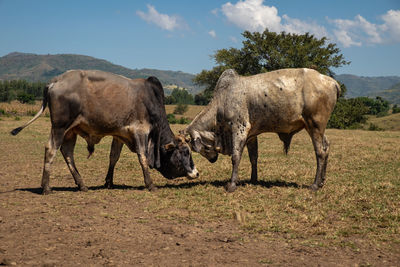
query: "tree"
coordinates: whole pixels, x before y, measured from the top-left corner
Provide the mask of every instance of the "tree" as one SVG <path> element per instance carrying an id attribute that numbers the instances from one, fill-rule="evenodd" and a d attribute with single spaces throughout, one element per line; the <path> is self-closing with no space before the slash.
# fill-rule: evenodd
<path id="1" fill-rule="evenodd" d="M 18 102 L 19 100 L 22 103 L 26 103 L 33 104 L 35 99 L 33 95 L 25 93 L 26 92 L 22 92 L 17 95 Z"/>
<path id="2" fill-rule="evenodd" d="M 392 108 L 392 114 L 400 113 L 400 107 L 396 106 L 398 105 L 396 103 Z"/>
<path id="3" fill-rule="evenodd" d="M 178 104 L 175 108 L 173 112 L 175 114 L 179 114 L 181 115 L 185 113 L 188 109 L 188 105 L 186 104 L 178 103 Z"/>
<path id="4" fill-rule="evenodd" d="M 344 58 L 336 44 L 328 43 L 325 37 L 319 39 L 308 33 L 301 35 L 282 32 L 280 34 L 271 32 L 266 29 L 263 33 L 246 31 L 242 34 L 245 39 L 241 49 L 232 48 L 217 50 L 212 57 L 218 65 L 210 70 L 204 70 L 193 79 L 196 84 L 206 86 L 205 92 L 212 92 L 220 75 L 225 70 L 231 68 L 235 69 L 240 75 L 252 75 L 284 68 L 300 68 L 302 67 L 313 68 L 326 75 L 333 76 L 332 67 L 338 67 L 351 63 L 344 60 Z"/>
<path id="5" fill-rule="evenodd" d="M 0 81 L 0 102 L 8 102 L 13 100 L 18 99 L 23 102 L 28 102 L 33 101 L 32 98 L 41 98 L 43 95 L 43 91 L 46 85 L 46 83 L 41 82 L 37 82 L 31 83 L 24 80 L 11 80 L 9 81 Z"/>
<path id="6" fill-rule="evenodd" d="M 165 104 L 180 104 L 178 103 L 185 104 L 194 104 L 194 99 L 192 95 L 184 88 L 174 88 L 170 96 L 167 96 L 165 100 Z"/>
<path id="7" fill-rule="evenodd" d="M 195 94 L 194 103 L 197 105 L 207 105 L 210 101 L 212 97 L 212 94 L 209 92 L 203 92 L 196 95 Z"/>
<path id="8" fill-rule="evenodd" d="M 368 114 L 372 115 L 376 115 L 380 117 L 387 115 L 390 108 L 389 102 L 381 97 L 379 96 L 378 95 L 375 99 L 364 97 L 361 98 L 366 106 L 369 107 L 369 111 Z"/>
<path id="9" fill-rule="evenodd" d="M 365 123 L 367 119 L 365 115 L 368 114 L 369 109 L 364 103 L 363 98 L 354 98 L 348 99 L 340 98 L 337 103 L 328 123 L 327 127 L 330 128 L 344 129 L 349 128 L 359 128 L 360 124 Z"/>

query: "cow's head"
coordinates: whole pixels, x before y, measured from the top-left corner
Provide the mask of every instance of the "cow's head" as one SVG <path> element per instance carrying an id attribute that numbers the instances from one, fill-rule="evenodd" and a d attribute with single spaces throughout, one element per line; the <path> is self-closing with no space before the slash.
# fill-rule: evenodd
<path id="1" fill-rule="evenodd" d="M 207 138 L 206 136 L 203 137 L 196 131 L 192 132 L 181 132 L 186 136 L 185 139 L 187 143 L 189 143 L 193 151 L 199 153 L 204 157 L 209 160 L 209 162 L 213 163 L 217 161 L 218 157 L 218 153 L 220 152 L 220 148 L 216 147 L 212 145 L 214 137 Z"/>
<path id="2" fill-rule="evenodd" d="M 161 157 L 161 165 L 159 169 L 158 169 L 163 176 L 169 179 L 186 176 L 190 179 L 198 178 L 199 173 L 194 165 L 189 145 L 186 143 L 184 138 L 180 136 L 176 136 L 174 141 L 161 147 L 160 155 Z"/>

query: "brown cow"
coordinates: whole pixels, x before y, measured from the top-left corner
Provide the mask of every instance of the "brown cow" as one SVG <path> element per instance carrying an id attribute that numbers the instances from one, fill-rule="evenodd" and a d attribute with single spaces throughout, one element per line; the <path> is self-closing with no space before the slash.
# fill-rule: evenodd
<path id="1" fill-rule="evenodd" d="M 15 135 L 38 118 L 42 113 L 48 104 L 50 112 L 52 125 L 49 141 L 45 149 L 45 156 L 42 183 L 43 195 L 51 191 L 49 184 L 50 168 L 59 147 L 74 179 L 80 190 L 88 191 L 75 165 L 73 153 L 78 134 L 88 142 L 89 157 L 94 150 L 94 146 L 106 135 L 114 136 L 110 156 L 110 163 L 105 186 L 112 187 L 113 172 L 115 164 L 118 160 L 123 144 L 126 144 L 131 151 L 137 153 L 144 177 L 146 187 L 150 190 L 156 189 L 149 174 L 149 168 L 155 168 L 168 178 L 187 176 L 193 178 L 197 177 L 198 173 L 193 163 L 189 146 L 180 137 L 175 137 L 168 123 L 164 106 L 164 92 L 161 84 L 155 76 L 147 79 L 129 79 L 125 77 L 100 71 L 71 70 L 53 79 L 44 92 L 43 103 L 41 109 L 30 122 L 21 127 L 14 129 L 11 133 Z"/>
<path id="2" fill-rule="evenodd" d="M 257 179 L 257 168 L 258 148 L 257 135 L 266 132 L 276 132 L 284 143 L 284 147 L 287 154 L 293 134 L 305 128 L 311 137 L 317 160 L 317 168 L 314 182 L 310 188 L 316 190 L 324 185 L 329 149 L 329 143 L 324 133 L 328 121 L 340 93 L 340 87 L 336 81 L 311 69 L 284 69 L 247 77 L 239 76 L 235 71 L 230 69 L 222 73 L 215 88 L 213 99 L 205 109 L 197 115 L 190 125 L 183 131 L 190 136 L 192 149 L 205 157 L 211 162 L 216 162 L 219 153 L 232 156 L 232 173 L 231 180 L 226 187 L 227 191 L 231 192 L 235 190 L 238 179 L 238 168 L 244 146 L 247 146 L 252 167 L 251 182 L 255 183 Z"/>

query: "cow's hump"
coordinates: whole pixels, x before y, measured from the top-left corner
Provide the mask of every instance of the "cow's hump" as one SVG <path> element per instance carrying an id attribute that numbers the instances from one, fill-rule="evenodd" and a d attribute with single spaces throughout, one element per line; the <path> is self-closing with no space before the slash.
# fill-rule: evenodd
<path id="1" fill-rule="evenodd" d="M 215 89 L 216 93 L 218 91 L 226 90 L 225 89 L 229 88 L 229 87 L 235 79 L 235 78 L 239 76 L 235 70 L 233 69 L 227 69 L 220 76 Z"/>

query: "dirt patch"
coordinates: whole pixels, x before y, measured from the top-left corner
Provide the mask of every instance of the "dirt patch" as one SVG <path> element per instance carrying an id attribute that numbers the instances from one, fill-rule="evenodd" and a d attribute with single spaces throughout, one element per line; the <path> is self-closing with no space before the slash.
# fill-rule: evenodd
<path id="1" fill-rule="evenodd" d="M 146 203 L 135 200 L 120 201 L 131 194 L 152 194 L 143 190 L 115 189 L 120 198 L 101 189 L 90 190 L 86 193 L 60 190 L 49 196 L 37 195 L 36 190 L 15 190 L 8 188 L 9 192 L 1 192 L 0 197 L 2 205 L 0 216 L 0 260 L 3 264 L 59 266 L 82 265 L 107 265 L 111 266 L 138 265 L 176 266 L 251 265 L 319 266 L 377 265 L 395 266 L 399 263 L 400 257 L 392 252 L 371 247 L 360 240 L 348 240 L 354 247 L 346 245 L 341 248 L 318 247 L 318 240 L 314 240 L 316 245 L 302 244 L 301 240 L 286 239 L 284 235 L 278 234 L 274 236 L 253 234 L 241 229 L 239 222 L 235 219 L 207 222 L 179 222 L 163 219 L 164 211 L 154 213 L 146 212 Z"/>

